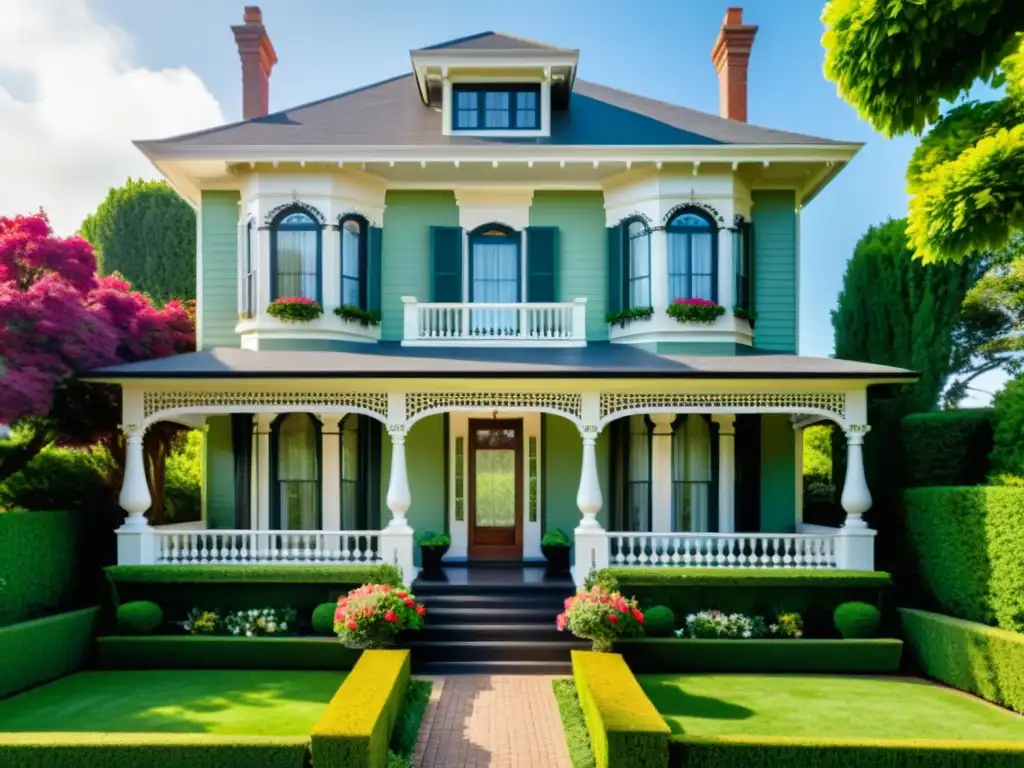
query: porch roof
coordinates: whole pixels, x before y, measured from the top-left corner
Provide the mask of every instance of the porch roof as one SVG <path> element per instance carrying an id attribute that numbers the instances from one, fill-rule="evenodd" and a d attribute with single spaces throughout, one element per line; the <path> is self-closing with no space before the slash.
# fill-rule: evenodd
<path id="1" fill-rule="evenodd" d="M 504 378 L 520 376 L 532 378 L 560 378 L 821 379 L 868 379 L 889 382 L 913 382 L 918 376 L 915 372 L 895 367 L 827 358 L 753 352 L 734 356 L 712 356 L 655 354 L 628 345 L 600 342 L 577 348 L 512 348 L 404 347 L 392 341 L 375 344 L 349 344 L 332 351 L 247 350 L 235 348 L 213 348 L 193 353 L 96 369 L 80 377 L 89 380 L 226 378 L 231 379 L 306 378 Z"/>

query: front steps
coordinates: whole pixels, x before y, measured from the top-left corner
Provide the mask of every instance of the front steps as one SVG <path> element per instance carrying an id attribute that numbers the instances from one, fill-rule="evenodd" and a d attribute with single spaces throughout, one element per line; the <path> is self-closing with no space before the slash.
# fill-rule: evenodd
<path id="1" fill-rule="evenodd" d="M 569 632 L 557 632 L 554 618 L 561 612 L 565 598 L 575 591 L 569 580 L 552 583 L 524 583 L 521 579 L 504 583 L 450 583 L 421 580 L 414 582 L 413 589 L 417 597 L 427 608 L 426 624 L 406 643 L 412 652 L 413 672 L 427 675 L 471 674 L 571 674 L 570 649 L 589 648 L 589 643 L 577 641 Z"/>

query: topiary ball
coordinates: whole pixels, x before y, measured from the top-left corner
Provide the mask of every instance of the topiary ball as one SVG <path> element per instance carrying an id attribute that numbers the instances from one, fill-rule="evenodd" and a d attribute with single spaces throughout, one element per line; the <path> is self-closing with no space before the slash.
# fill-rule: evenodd
<path id="1" fill-rule="evenodd" d="M 312 628 L 317 634 L 326 635 L 334 635 L 334 618 L 337 608 L 337 603 L 322 603 L 315 608 L 312 614 Z"/>
<path id="2" fill-rule="evenodd" d="M 659 636 L 664 637 L 673 636 L 676 625 L 674 612 L 668 606 L 658 605 L 650 608 L 644 611 L 644 631 L 645 635 L 657 637 Z"/>
<path id="3" fill-rule="evenodd" d="M 163 612 L 160 606 L 150 601 L 134 601 L 119 605 L 116 613 L 117 625 L 120 633 L 140 635 L 151 634 L 163 624 L 164 620 Z"/>
<path id="4" fill-rule="evenodd" d="M 862 602 L 853 601 L 840 604 L 834 611 L 834 625 L 844 639 L 869 638 L 876 636 L 881 619 L 881 613 L 875 606 Z"/>

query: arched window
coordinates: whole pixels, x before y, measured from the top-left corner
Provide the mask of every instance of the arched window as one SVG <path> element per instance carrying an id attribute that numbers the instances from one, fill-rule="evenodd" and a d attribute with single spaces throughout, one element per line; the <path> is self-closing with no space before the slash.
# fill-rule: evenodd
<path id="1" fill-rule="evenodd" d="M 673 514 L 673 530 L 677 532 L 708 532 L 712 479 L 712 467 L 710 431 L 706 418 L 700 414 L 690 414 L 677 419 L 673 440 L 672 458 L 673 492 L 672 496 Z"/>
<path id="2" fill-rule="evenodd" d="M 367 310 L 367 243 L 368 225 L 365 219 L 356 215 L 349 215 L 342 218 L 340 222 L 341 282 L 341 303 L 346 306 L 352 306 Z"/>
<path id="3" fill-rule="evenodd" d="M 697 209 L 684 209 L 672 219 L 667 228 L 668 240 L 668 263 L 670 300 L 681 298 L 699 298 L 717 302 L 716 270 L 717 254 L 717 226 L 705 213 Z"/>
<path id="4" fill-rule="evenodd" d="M 626 303 L 627 309 L 651 307 L 650 256 L 650 236 L 646 224 L 639 220 L 633 220 L 626 226 L 626 253 L 627 263 L 624 271 L 627 278 Z"/>
<path id="5" fill-rule="evenodd" d="M 319 530 L 321 518 L 320 511 L 320 432 L 319 423 L 312 415 L 305 413 L 292 413 L 280 417 L 274 425 L 273 504 L 272 510 L 274 527 L 282 530 Z"/>
<path id="6" fill-rule="evenodd" d="M 273 298 L 300 296 L 320 301 L 321 240 L 322 236 L 320 225 L 309 213 L 300 207 L 293 207 L 281 212 L 271 223 L 271 261 Z"/>
<path id="7" fill-rule="evenodd" d="M 469 234 L 469 300 L 473 303 L 515 303 L 520 301 L 521 287 L 520 233 L 501 225 L 493 224 L 480 227 Z M 519 313 L 514 310 L 483 309 L 471 311 L 471 327 L 475 334 L 499 334 L 513 332 L 518 328 Z"/>

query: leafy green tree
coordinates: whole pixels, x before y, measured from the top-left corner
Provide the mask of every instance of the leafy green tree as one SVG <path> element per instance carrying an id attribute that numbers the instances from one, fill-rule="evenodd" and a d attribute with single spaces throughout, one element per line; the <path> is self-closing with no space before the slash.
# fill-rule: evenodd
<path id="1" fill-rule="evenodd" d="M 832 455 L 831 428 L 826 425 L 817 425 L 808 427 L 803 430 L 803 475 L 818 478 L 824 481 L 831 482 L 832 476 Z"/>
<path id="2" fill-rule="evenodd" d="M 994 403 L 994 421 L 995 425 L 994 446 L 991 456 L 992 472 L 997 475 L 1024 476 L 1024 377 L 1018 377 L 1008 382 L 1004 389 L 996 395 Z"/>
<path id="3" fill-rule="evenodd" d="M 82 224 L 80 234 L 93 245 L 100 274 L 120 273 L 138 290 L 148 295 L 159 305 L 173 298 L 187 300 L 196 298 L 196 218 L 194 210 L 164 182 L 128 179 L 125 185 L 110 190 L 105 200 Z"/>
<path id="4" fill-rule="evenodd" d="M 1002 249 L 1016 232 L 1024 231 L 1024 33 L 1024 2 L 1017 0 L 834 0 L 826 5 L 822 17 L 826 29 L 822 42 L 826 50 L 825 75 L 837 84 L 840 95 L 857 108 L 859 114 L 887 136 L 909 133 L 920 135 L 930 123 L 932 127 L 916 149 L 906 175 L 911 196 L 907 230 L 915 256 L 926 262 L 966 259 L 976 252 Z M 980 79 L 998 88 L 1005 84 L 1005 97 L 989 102 L 966 101 L 940 115 L 943 102 L 954 103 Z"/>

